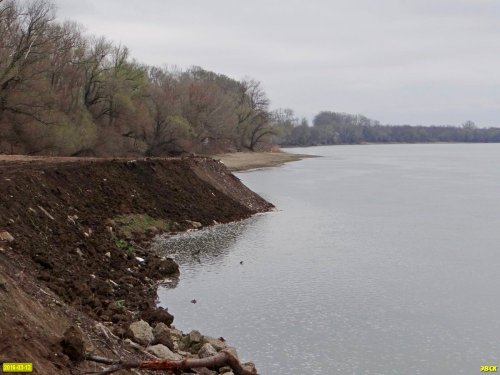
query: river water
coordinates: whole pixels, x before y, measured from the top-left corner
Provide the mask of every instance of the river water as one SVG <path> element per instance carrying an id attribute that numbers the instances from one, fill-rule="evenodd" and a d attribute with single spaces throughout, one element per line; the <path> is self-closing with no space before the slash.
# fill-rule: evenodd
<path id="1" fill-rule="evenodd" d="M 317 147 L 290 151 L 323 156 L 272 168 L 237 174 L 244 183 L 277 206 L 276 212 L 256 216 L 248 220 L 162 240 L 158 245 L 180 263 L 182 273 L 176 288 L 164 287 L 159 290 L 160 303 L 176 316 L 175 326 L 184 330 L 197 329 L 204 333 L 224 337 L 239 350 L 240 358 L 255 361 L 262 375 L 306 374 L 476 374 L 482 365 L 500 365 L 500 301 L 498 297 L 500 280 L 500 144 L 436 144 L 432 145 L 381 145 Z"/>

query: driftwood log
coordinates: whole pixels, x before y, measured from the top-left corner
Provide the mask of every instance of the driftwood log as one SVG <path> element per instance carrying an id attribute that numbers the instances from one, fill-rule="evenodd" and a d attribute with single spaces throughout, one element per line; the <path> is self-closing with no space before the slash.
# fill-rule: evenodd
<path id="1" fill-rule="evenodd" d="M 187 358 L 175 361 L 171 360 L 126 361 L 119 361 L 89 354 L 84 359 L 95 362 L 111 366 L 98 372 L 92 372 L 87 374 L 104 375 L 111 374 L 120 370 L 137 369 L 141 369 L 157 371 L 168 371 L 173 372 L 181 370 L 186 370 L 194 368 L 209 367 L 208 368 L 229 366 L 236 375 L 258 375 L 254 369 L 250 369 L 243 367 L 239 360 L 230 352 L 222 350 L 217 354 L 213 356 L 201 359 L 191 358 Z"/>

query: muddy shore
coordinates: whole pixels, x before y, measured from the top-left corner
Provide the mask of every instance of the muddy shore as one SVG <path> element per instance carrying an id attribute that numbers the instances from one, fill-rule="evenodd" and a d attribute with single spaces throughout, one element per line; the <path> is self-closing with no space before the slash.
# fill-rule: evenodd
<path id="1" fill-rule="evenodd" d="M 126 160 L 8 157 L 1 157 L 0 165 L 0 301 L 0 361 L 33 362 L 35 374 L 76 374 L 98 369 L 98 365 L 83 360 L 83 354 L 88 353 L 118 359 L 150 359 L 151 354 L 133 347 L 130 342 L 148 347 L 159 342 L 140 342 L 130 331 L 130 323 L 142 321 L 152 329 L 163 323 L 162 336 L 171 349 L 187 356 L 200 356 L 201 346 L 221 345 L 201 335 L 196 342 L 191 334 L 178 333 L 172 325 L 174 317 L 167 311 L 156 307 L 156 289 L 159 281 L 178 272 L 178 266 L 170 259 L 160 257 L 148 249 L 148 243 L 156 235 L 163 232 L 175 232 L 243 219 L 256 213 L 270 210 L 273 206 L 245 187 L 221 162 L 205 158 Z"/>

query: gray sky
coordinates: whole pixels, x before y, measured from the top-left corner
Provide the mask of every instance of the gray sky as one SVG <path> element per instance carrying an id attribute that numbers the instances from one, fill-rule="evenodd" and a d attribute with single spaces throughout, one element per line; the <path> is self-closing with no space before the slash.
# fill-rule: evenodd
<path id="1" fill-rule="evenodd" d="M 110 40 L 130 47 L 133 56 L 141 62 L 157 65 L 176 65 L 183 68 L 195 65 L 236 78 L 252 77 L 262 82 L 274 108 L 287 107 L 294 109 L 298 115 L 310 118 L 321 110 L 360 113 L 385 123 L 434 124 L 460 124 L 469 119 L 482 126 L 500 126 L 500 0 L 291 0 L 286 1 L 184 0 L 56 0 L 59 19 L 72 19 L 84 25 L 89 33 L 107 36 Z"/>

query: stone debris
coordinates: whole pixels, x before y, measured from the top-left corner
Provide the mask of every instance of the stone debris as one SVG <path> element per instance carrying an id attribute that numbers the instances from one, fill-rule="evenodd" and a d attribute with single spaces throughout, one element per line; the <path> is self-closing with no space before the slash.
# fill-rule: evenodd
<path id="1" fill-rule="evenodd" d="M 131 339 L 126 339 L 132 347 L 146 352 L 160 359 L 164 359 L 178 361 L 187 358 L 206 358 L 214 356 L 222 350 L 227 351 L 233 355 L 239 360 L 239 358 L 235 348 L 228 345 L 223 338 L 216 338 L 202 335 L 199 331 L 194 330 L 187 334 L 173 327 L 161 322 L 156 324 L 153 329 L 146 321 L 141 320 L 131 324 L 125 335 Z M 204 368 L 194 369 L 196 374 L 216 375 L 220 374 L 231 375 L 235 375 L 229 366 L 225 366 L 215 371 L 212 369 Z M 241 364 L 246 369 L 253 371 L 255 365 L 251 362 Z"/>
<path id="2" fill-rule="evenodd" d="M 196 330 L 194 330 L 189 333 L 189 339 L 190 343 L 194 344 L 201 343 L 202 339 L 202 336 L 200 332 Z"/>
<path id="3" fill-rule="evenodd" d="M 145 346 L 150 344 L 154 339 L 153 330 L 151 326 L 146 322 L 142 320 L 131 323 L 126 334 L 130 338 L 137 343 Z"/>
<path id="4" fill-rule="evenodd" d="M 218 353 L 217 351 L 211 344 L 207 343 L 205 345 L 204 343 L 198 353 L 199 358 L 205 358 L 213 356 L 217 354 Z"/>
<path id="5" fill-rule="evenodd" d="M 203 343 L 208 343 L 212 346 L 218 351 L 220 351 L 227 348 L 228 346 L 226 342 L 220 339 L 215 338 L 208 336 L 203 336 L 202 344 Z"/>
<path id="6" fill-rule="evenodd" d="M 9 232 L 5 231 L 0 231 L 0 242 L 13 242 L 15 240 L 14 238 Z"/>
<path id="7" fill-rule="evenodd" d="M 177 360 L 181 360 L 183 358 L 179 354 L 173 353 L 169 348 L 164 345 L 160 344 L 156 344 L 158 345 L 154 345 L 147 348 L 146 351 L 152 354 L 161 359 L 165 359 L 177 361 Z"/>
<path id="8" fill-rule="evenodd" d="M 186 220 L 186 223 L 190 224 L 193 229 L 199 229 L 203 227 L 202 223 L 196 221 Z"/>

